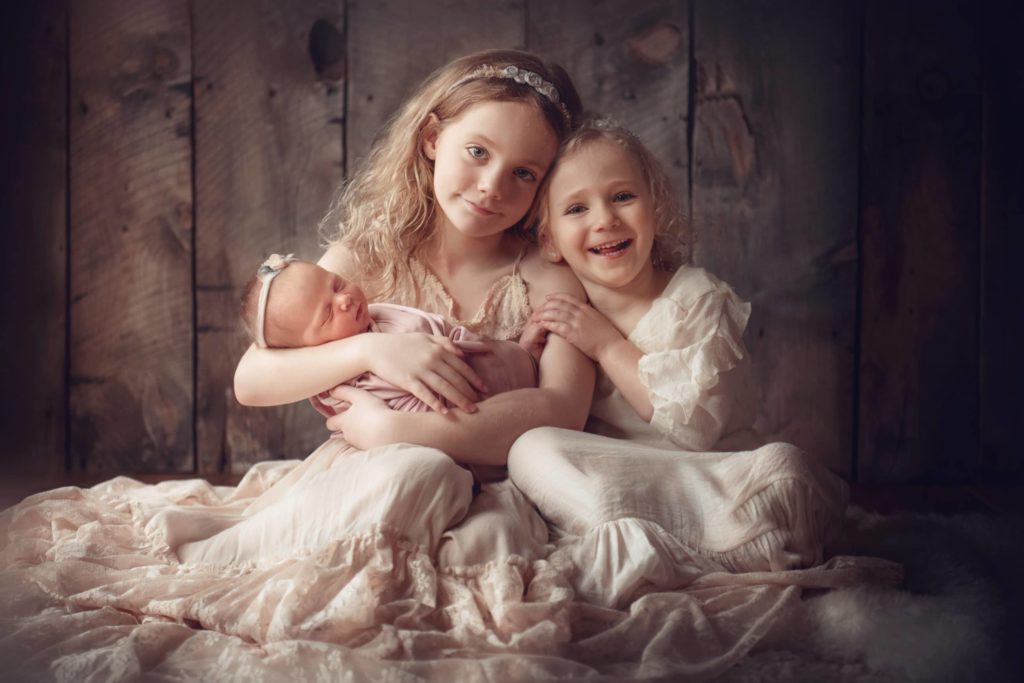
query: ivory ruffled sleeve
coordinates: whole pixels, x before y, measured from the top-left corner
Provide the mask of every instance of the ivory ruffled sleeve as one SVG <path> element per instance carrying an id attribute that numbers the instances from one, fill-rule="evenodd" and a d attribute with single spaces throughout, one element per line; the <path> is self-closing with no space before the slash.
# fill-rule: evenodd
<path id="1" fill-rule="evenodd" d="M 752 384 L 749 375 L 749 356 L 742 339 L 751 310 L 750 305 L 740 299 L 730 287 L 699 268 L 687 268 L 685 272 L 677 274 L 662 297 L 657 299 L 630 337 L 645 353 L 639 363 L 639 379 L 646 388 L 654 410 L 650 425 L 677 446 L 688 450 L 709 451 L 726 436 L 739 431 L 751 431 L 754 415 Z"/>

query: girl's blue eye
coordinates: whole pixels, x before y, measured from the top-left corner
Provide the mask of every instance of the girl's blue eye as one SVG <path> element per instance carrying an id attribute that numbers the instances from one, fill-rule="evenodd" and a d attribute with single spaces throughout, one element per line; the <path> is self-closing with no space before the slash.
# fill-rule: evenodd
<path id="1" fill-rule="evenodd" d="M 627 201 L 631 199 L 635 198 L 636 195 L 631 192 L 625 191 L 617 193 L 614 197 L 614 201 L 619 202 Z"/>
<path id="2" fill-rule="evenodd" d="M 566 215 L 572 215 L 579 214 L 585 211 L 585 207 L 578 204 L 576 204 L 569 207 L 565 212 Z"/>
<path id="3" fill-rule="evenodd" d="M 486 151 L 482 147 L 476 146 L 469 146 L 467 150 L 470 156 L 476 159 L 483 159 L 486 155 Z"/>
<path id="4" fill-rule="evenodd" d="M 524 168 L 517 168 L 514 172 L 515 176 L 520 179 L 528 181 L 532 181 L 536 179 L 536 175 L 528 169 Z"/>

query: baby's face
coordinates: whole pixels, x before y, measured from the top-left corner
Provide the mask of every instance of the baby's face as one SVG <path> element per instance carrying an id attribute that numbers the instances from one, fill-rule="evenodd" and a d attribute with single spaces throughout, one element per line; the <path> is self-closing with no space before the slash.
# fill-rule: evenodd
<path id="1" fill-rule="evenodd" d="M 265 334 L 270 345 L 290 347 L 313 346 L 348 337 L 367 330 L 370 323 L 365 296 L 359 287 L 345 280 L 338 275 L 314 264 L 300 261 L 290 264 L 272 282 L 267 303 Z"/>

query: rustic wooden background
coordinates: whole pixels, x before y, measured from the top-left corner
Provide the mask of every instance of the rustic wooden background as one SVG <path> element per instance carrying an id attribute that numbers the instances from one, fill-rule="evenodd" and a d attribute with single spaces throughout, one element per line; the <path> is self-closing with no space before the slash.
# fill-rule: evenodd
<path id="1" fill-rule="evenodd" d="M 586 2 L 355 0 L 38 0 L 1 11 L 0 67 L 3 91 L 1 216 L 8 254 L 1 269 L 3 406 L 0 416 L 4 471 L 42 479 L 99 473 L 238 474 L 260 459 L 303 457 L 326 437 L 320 418 L 305 404 L 269 410 L 237 406 L 230 387 L 234 365 L 246 344 L 236 320 L 237 289 L 264 255 L 277 250 L 317 258 L 317 224 L 347 170 L 357 168 L 383 121 L 430 71 L 457 55 L 488 47 L 525 47 L 569 68 L 588 107 L 614 115 L 635 130 L 665 162 L 693 219 L 693 259 L 733 284 L 755 306 L 748 335 L 763 390 L 759 428 L 818 454 L 832 469 L 860 482 L 972 482 L 1021 476 L 1014 429 L 1021 423 L 1021 321 L 1014 275 L 1021 250 L 1024 77 L 1016 47 L 1024 19 L 1019 4 L 950 0 L 898 2 L 591 0 Z"/>

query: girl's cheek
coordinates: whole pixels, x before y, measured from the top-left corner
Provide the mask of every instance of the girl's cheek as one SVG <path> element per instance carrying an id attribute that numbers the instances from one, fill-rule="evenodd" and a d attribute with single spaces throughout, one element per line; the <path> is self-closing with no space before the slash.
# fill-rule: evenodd
<path id="1" fill-rule="evenodd" d="M 534 182 L 532 183 L 524 183 L 524 187 L 523 194 L 529 201 L 532 204 L 538 194 L 539 186 L 539 182 Z"/>

